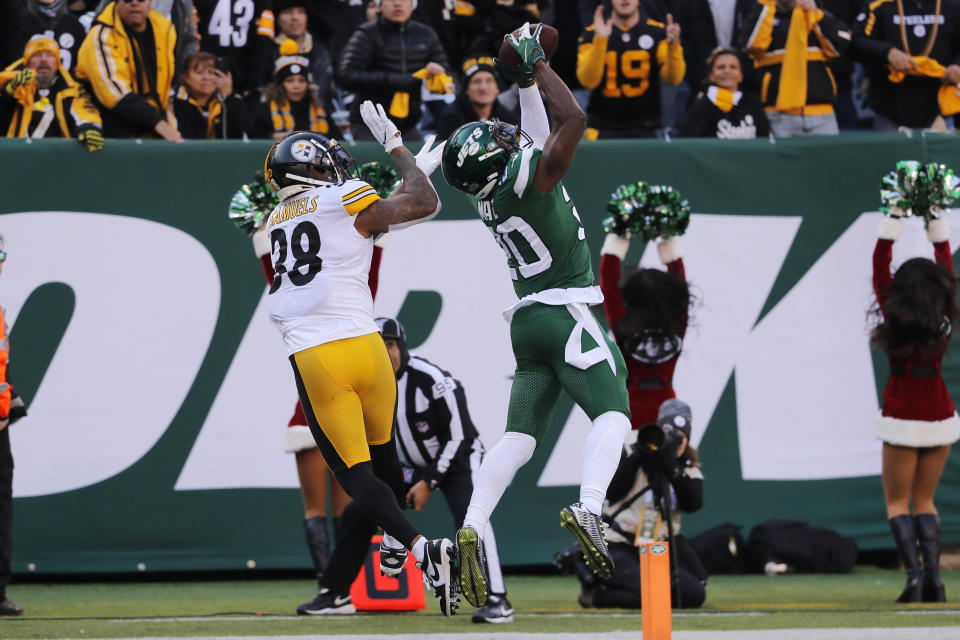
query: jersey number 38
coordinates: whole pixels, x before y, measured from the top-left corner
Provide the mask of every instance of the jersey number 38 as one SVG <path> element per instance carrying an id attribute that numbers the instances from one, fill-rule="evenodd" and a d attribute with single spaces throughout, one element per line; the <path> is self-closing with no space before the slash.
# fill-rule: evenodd
<path id="1" fill-rule="evenodd" d="M 302 286 L 311 282 L 322 269 L 322 259 L 318 256 L 321 246 L 321 239 L 318 229 L 312 222 L 302 221 L 291 230 L 289 244 L 285 230 L 281 228 L 276 228 L 270 233 L 271 252 L 276 258 L 274 264 L 275 275 L 269 291 L 270 294 L 275 293 L 281 286 L 283 276 L 287 275 L 294 286 Z M 292 254 L 294 261 L 290 270 L 285 266 L 288 256 L 288 251 Z"/>

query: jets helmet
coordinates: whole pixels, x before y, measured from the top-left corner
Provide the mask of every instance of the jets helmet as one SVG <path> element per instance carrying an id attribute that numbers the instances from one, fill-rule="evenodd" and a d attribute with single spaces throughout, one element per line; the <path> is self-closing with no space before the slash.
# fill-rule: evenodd
<path id="1" fill-rule="evenodd" d="M 488 198 L 499 181 L 512 155 L 520 150 L 522 141 L 530 139 L 518 127 L 495 119 L 490 121 L 469 123 L 460 127 L 451 134 L 447 141 L 442 155 L 441 166 L 444 177 L 449 185 L 482 200 Z"/>
<path id="2" fill-rule="evenodd" d="M 339 184 L 357 176 L 357 165 L 353 158 L 337 141 L 319 133 L 299 131 L 289 134 L 272 146 L 265 159 L 264 174 L 269 185 L 282 201 L 300 192 L 330 183 Z"/>

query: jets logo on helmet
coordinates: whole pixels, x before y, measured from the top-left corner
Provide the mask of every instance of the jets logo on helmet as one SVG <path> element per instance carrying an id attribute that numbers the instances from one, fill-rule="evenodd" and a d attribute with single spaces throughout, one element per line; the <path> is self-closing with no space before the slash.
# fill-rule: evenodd
<path id="1" fill-rule="evenodd" d="M 441 162 L 443 174 L 449 185 L 482 200 L 490 197 L 514 153 L 530 142 L 530 138 L 517 127 L 494 119 L 486 122 L 473 122 L 462 126 L 452 133 L 445 145 Z"/>
<path id="2" fill-rule="evenodd" d="M 337 141 L 318 133 L 302 131 L 290 133 L 272 146 L 266 157 L 264 173 L 271 187 L 283 201 L 303 191 L 328 184 L 340 184 L 357 176 L 357 165 L 353 158 Z"/>

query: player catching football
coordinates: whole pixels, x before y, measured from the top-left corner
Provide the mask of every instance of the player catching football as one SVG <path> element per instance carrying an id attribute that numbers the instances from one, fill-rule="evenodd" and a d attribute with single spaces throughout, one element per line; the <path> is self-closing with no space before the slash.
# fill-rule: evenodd
<path id="1" fill-rule="evenodd" d="M 520 84 L 521 129 L 498 121 L 469 123 L 456 130 L 447 141 L 441 160 L 443 175 L 450 185 L 465 192 L 506 254 L 508 267 L 519 302 L 506 312 L 516 364 L 504 437 L 493 447 L 474 478 L 474 489 L 463 526 L 457 534 L 461 590 L 466 600 L 479 608 L 488 594 L 481 537 L 490 516 L 518 469 L 529 460 L 547 429 L 561 390 L 567 391 L 593 422 L 584 446 L 580 501 L 561 510 L 561 523 L 581 544 L 586 562 L 601 578 L 610 578 L 613 567 L 600 514 L 606 490 L 619 461 L 623 440 L 631 428 L 624 361 L 619 349 L 605 335 L 589 306 L 602 303 L 602 294 L 594 282 L 590 256 L 579 215 L 561 181 L 572 161 L 585 127 L 585 116 L 565 84 L 547 65 L 539 37 L 541 25 L 531 34 L 528 24 L 506 38 L 522 61 L 515 70 L 497 62 L 503 73 Z M 543 91 L 553 119 L 551 127 L 539 91 Z"/>
<path id="2" fill-rule="evenodd" d="M 454 545 L 449 539 L 427 541 L 402 513 L 399 505 L 405 501 L 402 472 L 392 433 L 397 386 L 390 359 L 373 318 L 373 303 L 368 281 L 374 236 L 432 218 L 441 207 L 428 175 L 438 164 L 440 151 L 424 148 L 416 158 L 404 147 L 396 126 L 386 116 L 382 106 L 367 101 L 359 108 L 364 121 L 388 153 L 402 176 L 402 185 L 383 200 L 369 184 L 357 178 L 356 163 L 341 145 L 321 134 L 301 131 L 289 134 L 270 148 L 265 163 L 265 178 L 281 200 L 266 222 L 275 274 L 269 293 L 269 311 L 286 344 L 305 416 L 324 459 L 355 504 L 386 531 L 381 547 L 381 572 L 398 576 L 410 548 L 438 598 L 444 615 L 453 615 L 457 606 L 456 579 L 452 574 Z"/>

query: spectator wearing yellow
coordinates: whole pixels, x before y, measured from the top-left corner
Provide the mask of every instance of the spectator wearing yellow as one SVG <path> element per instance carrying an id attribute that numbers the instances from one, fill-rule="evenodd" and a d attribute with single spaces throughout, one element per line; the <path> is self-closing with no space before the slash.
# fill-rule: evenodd
<path id="1" fill-rule="evenodd" d="M 44 35 L 36 35 L 28 41 L 21 58 L 8 67 L 0 76 L 0 128 L 7 137 L 54 138 L 76 138 L 91 151 L 99 150 L 103 144 L 100 113 L 87 93 L 62 65 L 59 46 L 54 40 Z"/>
<path id="2" fill-rule="evenodd" d="M 828 12 L 819 8 L 814 0 L 758 0 L 757 6 L 747 23 L 749 35 L 745 48 L 753 59 L 761 81 L 761 96 L 773 134 L 778 137 L 817 135 L 837 135 L 839 131 L 833 106 L 838 87 L 827 62 L 845 54 L 851 38 L 851 31 Z"/>
<path id="3" fill-rule="evenodd" d="M 310 76 L 309 61 L 306 57 L 297 54 L 296 41 L 289 39 L 280 44 L 280 57 L 275 61 L 274 81 L 264 86 L 261 92 L 260 103 L 253 108 L 255 137 L 267 138 L 271 137 L 277 141 L 294 131 L 311 131 L 315 133 L 327 134 L 330 130 L 329 123 Z"/>
<path id="4" fill-rule="evenodd" d="M 80 48 L 77 70 L 77 77 L 88 82 L 100 106 L 104 121 L 104 132 L 107 137 L 151 137 L 155 135 L 172 142 L 182 142 L 183 138 L 176 129 L 168 112 L 174 69 L 175 30 L 173 24 L 159 13 L 151 9 L 151 0 L 118 0 L 107 5 L 97 17 Z"/>
<path id="5" fill-rule="evenodd" d="M 586 111 L 588 120 L 585 137 L 589 139 L 654 137 L 661 124 L 660 81 L 675 86 L 683 80 L 686 70 L 680 38 L 681 28 L 668 13 L 666 24 L 650 18 L 638 0 L 612 0 L 611 17 L 604 18 L 605 6 L 599 5 L 595 10 L 593 23 L 580 35 L 577 62 L 577 78 L 583 86 L 591 91 Z"/>

